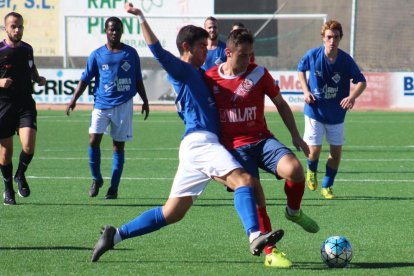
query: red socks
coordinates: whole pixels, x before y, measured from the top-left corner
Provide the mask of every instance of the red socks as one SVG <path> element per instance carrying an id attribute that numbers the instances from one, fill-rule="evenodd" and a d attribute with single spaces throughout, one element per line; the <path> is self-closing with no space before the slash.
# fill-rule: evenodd
<path id="1" fill-rule="evenodd" d="M 295 210 L 300 210 L 301 201 L 304 193 L 305 185 L 305 180 L 302 181 L 297 183 L 290 181 L 286 180 L 284 190 L 285 188 L 285 193 L 287 196 L 287 204 L 290 209 Z"/>
<path id="2" fill-rule="evenodd" d="M 262 233 L 266 233 L 272 230 L 271 223 L 266 210 L 266 207 L 257 207 L 257 211 L 259 222 L 260 230 Z M 275 244 L 267 244 L 265 248 L 264 249 L 265 255 L 270 254 L 272 253 L 272 249 L 276 247 Z"/>

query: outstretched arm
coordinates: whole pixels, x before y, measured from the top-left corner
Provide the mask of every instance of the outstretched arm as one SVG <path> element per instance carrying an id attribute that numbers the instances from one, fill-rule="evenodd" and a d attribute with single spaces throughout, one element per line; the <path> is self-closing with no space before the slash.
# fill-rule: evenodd
<path id="1" fill-rule="evenodd" d="M 150 45 L 154 44 L 158 42 L 157 38 L 151 29 L 144 16 L 143 12 L 139 9 L 134 7 L 132 3 L 125 3 L 124 7 L 127 12 L 134 15 L 138 16 L 141 27 L 143 34 L 144 39 L 147 44 Z"/>

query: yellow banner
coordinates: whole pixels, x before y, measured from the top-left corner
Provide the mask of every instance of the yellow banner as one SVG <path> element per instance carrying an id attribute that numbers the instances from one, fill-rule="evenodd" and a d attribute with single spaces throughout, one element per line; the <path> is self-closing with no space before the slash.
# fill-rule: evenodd
<path id="1" fill-rule="evenodd" d="M 61 54 L 59 33 L 60 25 L 59 19 L 60 9 L 59 0 L 0 0 L 0 9 L 2 17 L 1 20 L 1 25 L 3 25 L 3 19 L 6 14 L 12 11 L 19 13 L 23 16 L 25 29 L 24 30 L 23 40 L 33 46 L 35 56 L 56 56 Z"/>

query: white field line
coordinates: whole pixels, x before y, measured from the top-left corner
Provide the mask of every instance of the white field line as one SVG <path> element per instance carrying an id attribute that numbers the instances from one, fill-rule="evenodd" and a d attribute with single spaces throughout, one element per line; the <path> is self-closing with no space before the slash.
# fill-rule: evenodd
<path id="1" fill-rule="evenodd" d="M 89 158 L 87 157 L 38 157 L 35 159 L 44 160 L 89 160 Z M 171 158 L 155 157 L 157 158 L 151 157 L 125 157 L 125 160 L 158 160 L 175 161 L 179 159 L 177 158 Z M 112 160 L 112 157 L 101 157 L 101 160 Z"/>
<path id="2" fill-rule="evenodd" d="M 91 176 L 86 177 L 80 176 L 26 176 L 26 178 L 33 179 L 58 179 L 77 180 L 88 180 L 92 179 Z M 150 177 L 146 178 L 138 177 L 122 177 L 122 180 L 144 180 L 142 181 L 151 180 L 173 180 L 173 178 L 171 177 L 156 177 L 152 178 Z M 108 180 L 112 178 L 108 177 L 104 177 L 102 178 Z"/>
<path id="3" fill-rule="evenodd" d="M 409 183 L 413 183 L 414 185 L 414 180 L 412 179 L 335 179 L 335 182 L 355 182 L 353 183 L 362 182 L 370 182 L 379 183 L 384 182 L 391 183 L 389 182 L 396 183 L 402 183 L 400 182 Z M 277 179 L 273 178 L 265 179 L 261 178 L 261 181 L 274 181 Z"/>
<path id="4" fill-rule="evenodd" d="M 160 148 L 156 147 L 158 148 L 128 148 L 124 149 L 128 152 L 129 151 L 170 151 L 175 150 L 173 151 L 178 151 L 179 148 L 178 147 L 168 148 Z M 87 147 L 83 147 L 85 148 L 77 149 L 67 149 L 63 148 L 59 149 L 43 149 L 39 151 L 41 152 L 75 152 L 73 151 L 80 152 L 87 152 Z M 112 148 L 101 148 L 101 151 L 112 151 Z"/>
<path id="5" fill-rule="evenodd" d="M 344 149 L 349 148 L 361 148 L 359 149 L 370 148 L 386 149 L 393 148 L 391 149 L 408 148 L 414 148 L 414 145 L 395 146 L 392 145 L 344 145 L 343 147 Z"/>
<path id="6" fill-rule="evenodd" d="M 56 119 L 58 120 L 49 121 L 47 122 L 51 122 L 55 123 L 57 122 L 72 123 L 88 123 L 91 121 L 89 120 L 75 120 L 77 119 L 72 120 L 60 119 Z M 159 123 L 164 124 L 168 123 L 169 124 L 174 123 L 178 123 L 183 124 L 183 122 L 178 120 L 152 120 L 151 123 Z M 139 124 L 140 125 L 144 123 L 136 120 L 132 122 L 135 124 Z M 147 124 L 146 121 L 145 124 Z"/>

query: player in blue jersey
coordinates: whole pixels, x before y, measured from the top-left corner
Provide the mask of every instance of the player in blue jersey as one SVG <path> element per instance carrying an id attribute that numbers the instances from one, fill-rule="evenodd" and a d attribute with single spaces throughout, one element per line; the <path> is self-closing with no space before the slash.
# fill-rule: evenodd
<path id="1" fill-rule="evenodd" d="M 3 196 L 5 205 L 16 205 L 15 192 L 13 186 L 13 166 L 12 162 L 13 148 L 13 136 L 17 131 L 22 148 L 19 158 L 19 164 L 14 179 L 18 186 L 18 194 L 22 197 L 28 197 L 30 194 L 30 189 L 25 177 L 25 172 L 34 155 L 37 130 L 37 114 L 35 101 L 32 96 L 33 90 L 33 81 L 41 85 L 45 85 L 46 79 L 40 76 L 34 63 L 33 48 L 28 44 L 21 40 L 23 35 L 24 26 L 23 25 L 24 21 L 21 14 L 14 12 L 9 12 L 4 18 L 5 31 L 7 35 L 5 39 L 0 42 L 0 167 L 4 182 L 5 188 Z"/>
<path id="2" fill-rule="evenodd" d="M 333 193 L 332 186 L 339 167 L 344 139 L 344 121 L 347 110 L 352 109 L 356 100 L 366 88 L 366 81 L 352 57 L 338 48 L 343 35 L 342 27 L 339 22 L 332 20 L 325 23 L 322 27 L 321 34 L 323 42 L 323 46 L 309 50 L 298 64 L 298 73 L 304 94 L 305 106 L 304 110 L 305 118 L 305 125 L 304 140 L 308 143 L 310 151 L 308 160 L 307 183 L 310 190 L 316 190 L 318 185 L 317 178 L 318 163 L 322 147 L 324 135 L 330 147 L 330 153 L 326 165 L 326 173 L 323 181 L 321 193 L 324 198 L 331 199 L 335 197 Z M 356 85 L 350 91 L 350 80 Z M 305 72 L 309 70 L 309 80 Z"/>
<path id="3" fill-rule="evenodd" d="M 277 230 L 264 234 L 260 233 L 259 224 L 255 208 L 255 202 L 252 188 L 257 184 L 253 178 L 242 169 L 240 165 L 218 141 L 219 123 L 217 110 L 211 94 L 203 78 L 203 73 L 200 67 L 204 62 L 207 52 L 207 41 L 208 33 L 202 28 L 191 25 L 183 26 L 178 33 L 176 42 L 180 53 L 180 59 L 163 49 L 157 38 L 150 28 L 143 15 L 141 10 L 134 8 L 131 3 L 126 3 L 125 8 L 127 12 L 138 16 L 144 38 L 154 56 L 169 75 L 169 81 L 173 84 L 177 97 L 176 103 L 179 114 L 185 124 L 185 131 L 181 141 L 179 152 L 179 164 L 169 196 L 164 206 L 151 209 L 146 211 L 131 221 L 118 228 L 108 225 L 103 228 L 103 232 L 94 249 L 92 256 L 92 262 L 98 261 L 102 254 L 123 240 L 147 234 L 163 227 L 180 221 L 190 208 L 195 200 L 200 196 L 211 179 L 225 184 L 235 190 L 234 197 L 234 204 L 250 241 L 250 252 L 254 255 L 260 255 L 265 245 L 269 242 L 277 242 L 283 235 L 283 230 Z M 223 235 L 227 235 L 224 230 Z"/>
<path id="4" fill-rule="evenodd" d="M 142 77 L 139 56 L 135 49 L 120 42 L 123 31 L 123 25 L 120 19 L 116 17 L 110 17 L 105 22 L 105 30 L 107 38 L 106 44 L 92 52 L 88 59 L 87 64 L 80 81 L 66 110 L 67 116 L 76 106 L 76 102 L 94 78 L 95 79 L 94 94 L 94 103 L 89 130 L 89 162 L 93 180 L 89 193 L 90 198 L 97 196 L 103 184 L 103 180 L 100 167 L 101 155 L 100 146 L 103 135 L 110 126 L 110 133 L 113 140 L 113 158 L 111 183 L 105 197 L 107 199 L 116 199 L 118 195 L 118 189 L 124 164 L 124 155 L 125 141 L 132 140 L 133 97 L 138 93 L 143 101 L 141 113 L 145 113 L 144 121 L 148 116 L 149 112 L 148 101 Z"/>
<path id="5" fill-rule="evenodd" d="M 225 51 L 226 45 L 224 42 L 219 40 L 219 35 L 218 28 L 217 19 L 211 16 L 205 20 L 204 24 L 204 28 L 209 34 L 207 47 L 208 51 L 207 56 L 204 63 L 201 68 L 205 71 L 217 65 L 226 61 L 226 55 Z"/>

